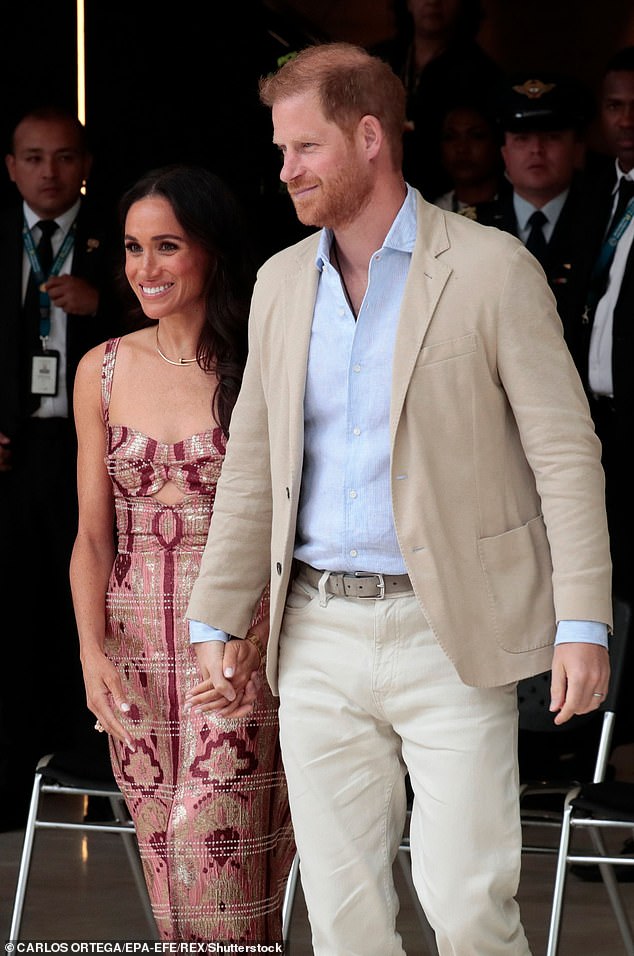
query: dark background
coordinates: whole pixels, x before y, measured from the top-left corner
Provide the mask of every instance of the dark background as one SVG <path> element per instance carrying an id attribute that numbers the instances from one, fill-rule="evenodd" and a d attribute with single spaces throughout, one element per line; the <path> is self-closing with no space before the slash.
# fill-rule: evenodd
<path id="1" fill-rule="evenodd" d="M 154 166 L 173 161 L 200 161 L 225 178 L 245 202 L 265 252 L 298 230 L 278 182 L 279 159 L 270 144 L 270 116 L 257 100 L 257 78 L 277 66 L 277 58 L 318 39 L 349 40 L 369 47 L 390 37 L 394 28 L 389 0 L 211 0 L 207 3 L 179 0 L 160 10 L 155 0 L 86 0 L 86 99 L 87 125 L 96 158 L 89 188 L 93 195 L 110 204 L 139 174 Z M 631 0 L 531 0 L 484 0 L 486 16 L 478 39 L 507 72 L 540 69 L 571 73 L 596 92 L 603 64 L 620 47 L 634 42 L 634 10 Z M 0 62 L 0 120 L 4 143 L 18 115 L 26 108 L 52 98 L 76 108 L 76 29 L 74 1 L 12 3 L 11 18 L 5 17 Z M 0 180 L 0 201 L 8 201 L 16 194 L 3 168 Z M 590 140 L 600 149 L 598 133 L 593 129 Z"/>

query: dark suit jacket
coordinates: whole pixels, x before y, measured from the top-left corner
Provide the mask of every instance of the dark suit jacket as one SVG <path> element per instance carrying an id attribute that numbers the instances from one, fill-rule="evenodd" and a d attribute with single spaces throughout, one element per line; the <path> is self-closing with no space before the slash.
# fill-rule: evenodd
<path id="1" fill-rule="evenodd" d="M 634 418 L 634 304 L 634 242 L 630 249 L 613 313 L 613 336 L 612 353 L 613 399 L 596 401 L 590 390 L 588 378 L 588 361 L 593 321 L 587 317 L 585 309 L 593 266 L 601 248 L 611 215 L 616 174 L 614 159 L 603 169 L 599 168 L 588 179 L 586 202 L 578 223 L 577 234 L 578 243 L 570 289 L 568 325 L 571 350 L 588 396 L 597 433 L 602 443 L 602 459 L 606 480 L 606 495 L 613 564 L 613 584 L 615 592 L 634 603 L 634 579 L 631 543 L 634 539 L 634 498 L 632 494 L 629 461 L 631 453 Z M 628 714 L 625 721 L 618 719 L 625 733 L 634 733 L 634 709 L 627 703 Z M 630 667 L 634 666 L 634 650 L 631 655 Z"/>
<path id="2" fill-rule="evenodd" d="M 74 378 L 79 360 L 86 351 L 120 329 L 119 310 L 113 287 L 113 228 L 83 200 L 78 217 L 76 238 L 71 273 L 86 279 L 100 289 L 100 305 L 96 316 L 68 315 L 67 338 L 67 384 L 69 399 L 71 403 Z M 23 215 L 21 202 L 0 213 L 0 430 L 11 437 L 15 436 L 25 415 L 21 402 L 19 374 L 23 359 L 20 355 L 20 324 L 22 320 L 22 283 L 23 251 L 22 236 Z"/>
<path id="3" fill-rule="evenodd" d="M 586 192 L 586 201 L 578 223 L 577 234 L 578 249 L 575 255 L 575 262 L 571 284 L 569 321 L 573 354 L 585 386 L 588 388 L 588 360 L 592 323 L 584 317 L 585 306 L 592 267 L 599 253 L 611 214 L 616 173 L 613 160 L 607 169 L 602 169 L 589 180 Z M 634 324 L 634 242 L 629 253 L 613 317 L 613 340 L 612 363 L 614 394 L 614 402 L 620 417 L 630 425 L 634 420 Z"/>
<path id="4" fill-rule="evenodd" d="M 581 180 L 573 183 L 548 243 L 546 256 L 543 266 L 548 282 L 555 296 L 559 313 L 562 320 L 567 341 L 570 348 L 571 324 L 573 320 L 571 313 L 571 288 L 575 259 L 578 254 L 578 234 L 580 217 L 584 206 L 584 187 Z M 517 236 L 518 226 L 514 210 L 512 191 L 504 191 L 496 202 L 483 205 L 483 209 L 478 211 L 478 220 L 485 224 L 494 225 Z"/>
<path id="5" fill-rule="evenodd" d="M 8 642 L 0 680 L 0 708 L 5 725 L 0 731 L 0 823 L 24 824 L 35 764 L 42 754 L 72 747 L 90 736 L 94 720 L 86 706 L 67 568 L 77 527 L 76 440 L 71 403 L 68 420 L 29 420 L 25 403 L 29 345 L 23 316 L 22 295 L 23 246 L 22 239 L 23 212 L 21 203 L 0 213 L 0 430 L 10 436 L 13 454 L 11 470 L 0 473 L 0 594 L 9 602 L 21 587 L 32 587 L 34 603 L 20 619 L 20 641 Z M 113 305 L 110 280 L 112 274 L 110 229 L 102 216 L 85 204 L 80 210 L 71 272 L 92 282 L 100 289 L 100 307 L 96 316 L 69 315 L 67 326 L 67 389 L 70 403 L 77 365 L 84 352 L 118 331 L 120 307 Z M 18 675 L 23 667 L 22 653 L 28 645 L 38 662 L 29 677 L 33 697 L 43 701 L 53 686 L 59 689 L 58 699 L 45 720 L 34 722 L 24 734 Z"/>

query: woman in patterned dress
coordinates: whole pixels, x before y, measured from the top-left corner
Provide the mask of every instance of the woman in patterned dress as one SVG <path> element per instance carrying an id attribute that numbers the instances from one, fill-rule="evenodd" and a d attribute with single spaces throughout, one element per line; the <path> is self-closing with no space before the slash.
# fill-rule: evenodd
<path id="1" fill-rule="evenodd" d="M 192 166 L 176 166 L 150 172 L 126 193 L 121 204 L 125 251 L 125 275 L 146 319 L 143 328 L 91 350 L 80 363 L 75 383 L 80 521 L 71 564 L 71 580 L 88 706 L 97 718 L 96 729 L 108 731 L 113 770 L 134 820 L 150 898 L 161 939 L 262 943 L 281 939 L 281 902 L 294 848 L 278 742 L 277 701 L 269 692 L 262 668 L 268 619 L 266 593 L 254 613 L 250 639 L 236 642 L 236 658 L 251 676 L 231 690 L 217 686 L 212 710 L 186 707 L 186 692 L 202 680 L 189 635 L 185 611 L 206 540 L 233 407 L 239 389 L 245 359 L 248 306 L 254 278 L 240 213 L 225 185 L 207 170 Z"/>

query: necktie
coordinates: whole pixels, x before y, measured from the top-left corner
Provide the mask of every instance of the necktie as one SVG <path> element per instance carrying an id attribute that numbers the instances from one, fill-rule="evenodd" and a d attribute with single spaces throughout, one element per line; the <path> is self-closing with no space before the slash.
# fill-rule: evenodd
<path id="1" fill-rule="evenodd" d="M 40 405 L 40 398 L 31 394 L 31 356 L 40 349 L 40 315 L 39 292 L 37 279 L 31 269 L 28 282 L 24 306 L 24 366 L 23 379 L 26 390 L 26 405 L 28 412 L 32 414 Z M 51 237 L 59 227 L 54 220 L 40 220 L 37 224 L 41 232 L 41 237 L 36 248 L 38 259 L 46 280 L 49 276 L 53 261 L 53 255 Z"/>
<path id="2" fill-rule="evenodd" d="M 529 218 L 530 231 L 526 241 L 526 247 L 543 265 L 547 249 L 547 245 L 543 230 L 544 224 L 548 222 L 546 215 L 540 210 L 536 210 Z"/>
<path id="3" fill-rule="evenodd" d="M 589 285 L 585 311 L 583 317 L 584 323 L 590 322 L 593 318 L 597 304 L 604 294 L 607 288 L 610 270 L 617 243 L 608 244 L 608 238 L 621 221 L 623 217 L 629 202 L 634 196 L 634 181 L 622 178 L 620 182 L 616 207 L 605 234 L 604 242 L 592 272 Z"/>
<path id="4" fill-rule="evenodd" d="M 37 247 L 38 258 L 43 272 L 48 279 L 53 261 L 52 236 L 57 230 L 58 226 L 55 220 L 40 220 L 37 224 L 41 232 L 41 237 Z"/>
<path id="5" fill-rule="evenodd" d="M 55 220 L 40 220 L 37 224 L 41 232 L 41 237 L 36 248 L 37 255 L 44 278 L 48 279 L 53 262 L 52 235 L 59 228 Z M 31 269 L 25 301 L 25 309 L 27 321 L 31 329 L 35 329 L 39 339 L 40 310 L 39 305 L 39 290 L 36 276 Z"/>

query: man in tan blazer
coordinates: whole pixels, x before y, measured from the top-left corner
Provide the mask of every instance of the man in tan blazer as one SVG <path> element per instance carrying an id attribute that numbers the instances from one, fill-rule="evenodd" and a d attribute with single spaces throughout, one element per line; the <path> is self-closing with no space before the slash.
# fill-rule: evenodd
<path id="1" fill-rule="evenodd" d="M 600 452 L 581 385 L 564 342 L 552 294 L 539 265 L 515 237 L 432 207 L 404 182 L 401 171 L 404 89 L 386 64 L 349 44 L 328 44 L 307 49 L 261 83 L 261 98 L 272 110 L 274 137 L 283 157 L 282 174 L 300 220 L 322 230 L 268 260 L 260 271 L 252 302 L 249 358 L 236 408 L 205 554 L 187 613 L 205 680 L 191 691 L 190 706 L 226 715 L 257 714 L 256 639 L 248 634 L 253 609 L 269 581 L 271 611 L 266 676 L 280 699 L 280 738 L 316 956 L 402 956 L 391 868 L 405 821 L 407 772 L 414 790 L 411 836 L 413 878 L 443 956 L 526 956 L 529 951 L 515 900 L 521 856 L 516 755 L 516 680 L 552 667 L 552 714 L 556 723 L 598 707 L 609 682 L 607 636 L 611 623 L 610 565 Z"/>

